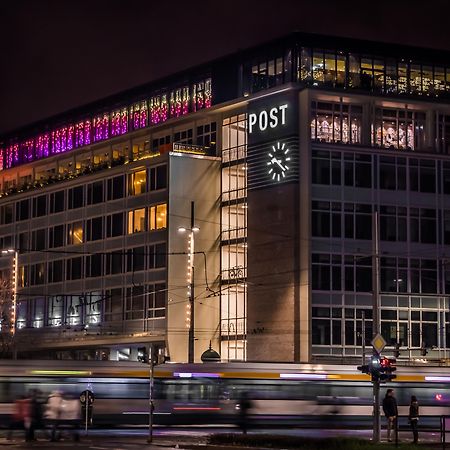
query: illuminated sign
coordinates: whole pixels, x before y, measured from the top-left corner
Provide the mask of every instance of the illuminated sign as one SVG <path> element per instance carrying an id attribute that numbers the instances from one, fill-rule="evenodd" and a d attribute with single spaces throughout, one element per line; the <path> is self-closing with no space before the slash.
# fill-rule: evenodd
<path id="1" fill-rule="evenodd" d="M 264 109 L 258 113 L 250 113 L 248 117 L 249 117 L 249 134 L 253 133 L 254 128 L 262 132 L 268 129 L 272 129 L 276 128 L 280 125 L 286 125 L 286 111 L 288 107 L 288 104 L 284 104 L 277 107 L 274 107 L 269 110 Z"/>

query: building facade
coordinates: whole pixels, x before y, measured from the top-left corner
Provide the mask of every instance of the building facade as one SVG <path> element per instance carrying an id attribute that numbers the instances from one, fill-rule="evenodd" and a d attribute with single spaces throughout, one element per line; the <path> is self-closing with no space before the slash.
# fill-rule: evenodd
<path id="1" fill-rule="evenodd" d="M 378 299 L 382 334 L 390 351 L 399 351 L 401 360 L 447 360 L 450 349 L 449 307 L 450 275 L 450 55 L 443 52 L 295 33 L 277 41 L 234 55 L 5 135 L 1 143 L 0 216 L 2 295 L 2 330 L 4 354 L 69 358 L 135 359 L 149 344 L 174 361 L 187 361 L 192 301 L 194 305 L 195 361 L 211 342 L 224 360 L 346 362 L 359 359 L 373 336 L 374 297 Z"/>

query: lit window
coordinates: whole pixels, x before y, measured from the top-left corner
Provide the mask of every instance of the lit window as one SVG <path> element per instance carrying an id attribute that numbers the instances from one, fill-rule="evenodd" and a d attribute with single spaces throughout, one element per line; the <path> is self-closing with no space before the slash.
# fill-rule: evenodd
<path id="1" fill-rule="evenodd" d="M 137 172 L 136 172 L 129 175 L 129 195 L 138 195 L 146 192 L 146 170 L 142 170 Z"/>
<path id="2" fill-rule="evenodd" d="M 154 206 L 150 207 L 149 213 L 150 215 L 150 230 L 163 229 L 167 227 L 167 204 L 163 203 L 165 204 L 161 204 Z"/>
<path id="3" fill-rule="evenodd" d="M 140 232 L 145 231 L 145 208 L 133 210 L 128 212 L 128 234 L 131 234 Z"/>
<path id="4" fill-rule="evenodd" d="M 69 230 L 68 237 L 68 244 L 71 245 L 78 245 L 83 243 L 83 228 L 82 223 L 80 220 L 79 222 L 75 222 L 69 225 L 68 230 Z"/>

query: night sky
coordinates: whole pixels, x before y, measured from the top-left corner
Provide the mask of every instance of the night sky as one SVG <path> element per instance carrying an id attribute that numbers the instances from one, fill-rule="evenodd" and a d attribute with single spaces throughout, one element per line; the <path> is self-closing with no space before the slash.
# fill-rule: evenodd
<path id="1" fill-rule="evenodd" d="M 357 0 L 284 1 L 280 0 L 174 1 L 94 0 L 18 0 L 8 1 L 0 2 L 0 133 L 2 133 L 180 70 L 295 31 L 336 35 L 438 48 L 450 50 L 450 2 L 443 0 L 428 2 L 420 0 Z"/>

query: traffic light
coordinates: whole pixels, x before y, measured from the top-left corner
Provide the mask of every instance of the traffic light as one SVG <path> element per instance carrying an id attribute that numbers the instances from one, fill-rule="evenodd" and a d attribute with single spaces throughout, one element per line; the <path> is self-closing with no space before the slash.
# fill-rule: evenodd
<path id="1" fill-rule="evenodd" d="M 397 377 L 394 373 L 396 370 L 396 360 L 393 358 L 389 358 L 382 356 L 376 354 L 371 356 L 369 361 L 367 365 L 358 366 L 357 369 L 363 373 L 371 375 L 371 381 L 373 382 L 377 381 L 384 382 L 391 381 Z"/>
<path id="2" fill-rule="evenodd" d="M 396 378 L 396 376 L 394 373 L 396 370 L 396 362 L 395 358 L 380 357 L 380 365 L 379 378 L 380 382 L 389 382 Z"/>

